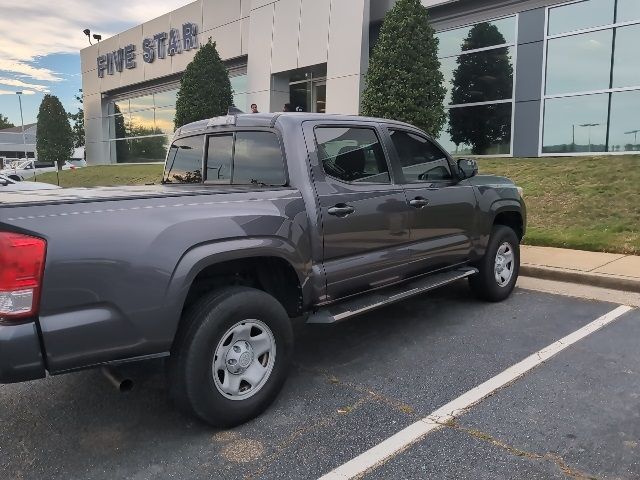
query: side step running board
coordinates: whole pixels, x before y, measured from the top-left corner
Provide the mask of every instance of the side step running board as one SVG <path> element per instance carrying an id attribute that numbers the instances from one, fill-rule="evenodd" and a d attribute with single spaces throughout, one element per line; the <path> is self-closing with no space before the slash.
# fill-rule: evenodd
<path id="1" fill-rule="evenodd" d="M 335 323 L 420 294 L 437 288 L 478 273 L 476 268 L 466 267 L 451 271 L 436 273 L 409 282 L 368 293 L 338 304 L 319 309 L 308 318 L 307 323 L 314 324 L 328 324 Z"/>

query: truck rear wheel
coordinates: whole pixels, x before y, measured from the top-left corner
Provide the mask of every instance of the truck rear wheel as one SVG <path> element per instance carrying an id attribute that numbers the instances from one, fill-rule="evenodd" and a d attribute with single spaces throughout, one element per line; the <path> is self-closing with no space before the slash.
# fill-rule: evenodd
<path id="1" fill-rule="evenodd" d="M 284 384 L 290 364 L 293 347 L 293 334 L 290 320 L 284 308 L 275 298 L 259 290 L 242 287 L 232 287 L 220 290 L 205 296 L 188 311 L 172 348 L 168 371 L 169 385 L 171 396 L 180 408 L 195 415 L 212 426 L 228 428 L 246 422 L 263 412 L 274 400 Z"/>
<path id="2" fill-rule="evenodd" d="M 494 302 L 501 301 L 509 297 L 515 286 L 519 274 L 520 256 L 519 239 L 513 229 L 502 225 L 496 225 L 493 229 L 485 255 L 477 265 L 479 273 L 470 277 L 469 282 L 472 291 L 481 299 Z"/>

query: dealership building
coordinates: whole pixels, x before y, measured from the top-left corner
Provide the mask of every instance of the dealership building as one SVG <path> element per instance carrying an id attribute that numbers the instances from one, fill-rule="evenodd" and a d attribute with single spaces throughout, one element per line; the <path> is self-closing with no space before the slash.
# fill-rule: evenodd
<path id="1" fill-rule="evenodd" d="M 439 56 L 445 81 L 447 121 L 437 139 L 452 154 L 526 157 L 640 152 L 640 60 L 635 50 L 640 41 L 640 0 L 423 0 L 440 41 Z M 172 135 L 176 96 L 182 72 L 202 45 L 212 38 L 228 68 L 236 106 L 245 112 L 255 102 L 260 111 L 281 111 L 288 102 L 298 111 L 358 114 L 371 49 L 375 44 L 384 15 L 393 5 L 395 0 L 199 0 L 86 48 L 81 51 L 88 162 L 95 164 L 162 161 Z"/>

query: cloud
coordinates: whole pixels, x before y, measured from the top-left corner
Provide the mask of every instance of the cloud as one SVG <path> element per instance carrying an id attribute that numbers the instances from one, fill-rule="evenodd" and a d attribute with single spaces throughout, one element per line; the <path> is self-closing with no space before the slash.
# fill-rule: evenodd
<path id="1" fill-rule="evenodd" d="M 36 84 L 28 83 L 20 80 L 8 78 L 4 78 L 0 77 L 0 85 L 8 86 L 21 87 L 32 89 L 39 92 L 43 93 L 47 93 L 50 91 L 48 87 L 44 85 L 40 85 Z"/>
<path id="2" fill-rule="evenodd" d="M 13 91 L 0 89 L 0 95 L 16 95 L 16 91 Z M 36 94 L 36 92 L 29 90 L 22 90 L 22 93 L 25 95 L 32 95 Z"/>
<path id="3" fill-rule="evenodd" d="M 88 46 L 87 37 L 81 32 L 85 28 L 90 28 L 93 32 L 102 34 L 105 39 L 120 31 L 151 19 L 184 5 L 186 0 L 96 0 L 92 1 L 80 0 L 65 0 L 54 4 L 49 0 L 30 0 L 12 4 L 11 9 L 4 9 L 0 18 L 0 31 L 5 32 L 0 43 L 0 70 L 9 73 L 34 80 L 52 82 L 62 81 L 61 75 L 51 69 L 38 66 L 37 61 L 39 57 L 57 53 L 78 53 L 80 49 Z"/>

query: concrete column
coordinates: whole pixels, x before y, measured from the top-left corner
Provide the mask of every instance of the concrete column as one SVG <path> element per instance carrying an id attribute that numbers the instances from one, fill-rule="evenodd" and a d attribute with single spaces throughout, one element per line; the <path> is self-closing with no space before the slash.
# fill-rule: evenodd
<path id="1" fill-rule="evenodd" d="M 517 50 L 516 84 L 513 138 L 513 156 L 522 157 L 536 157 L 539 153 L 539 141 L 541 128 L 540 115 L 543 73 L 545 9 L 540 8 L 519 13 L 519 19 L 518 30 L 519 34 Z"/>
<path id="2" fill-rule="evenodd" d="M 358 114 L 360 109 L 360 99 L 364 84 L 364 75 L 368 66 L 370 5 L 370 0 L 331 0 L 331 15 L 329 29 L 329 43 L 327 73 L 327 113 Z"/>

